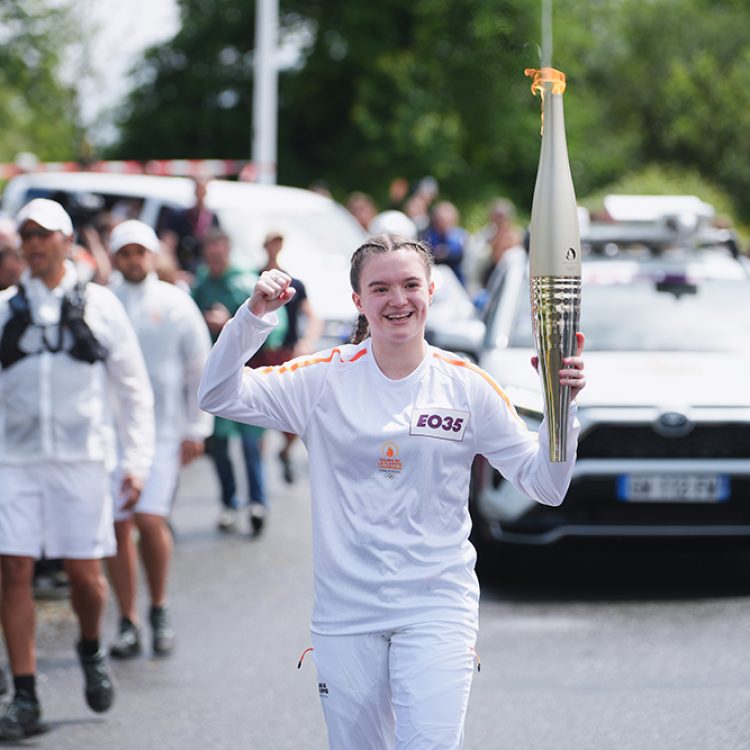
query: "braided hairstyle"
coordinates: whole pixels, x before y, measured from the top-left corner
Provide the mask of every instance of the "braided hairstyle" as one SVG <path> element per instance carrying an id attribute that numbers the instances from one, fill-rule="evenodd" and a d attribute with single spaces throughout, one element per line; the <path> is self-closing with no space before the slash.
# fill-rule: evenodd
<path id="1" fill-rule="evenodd" d="M 422 258 L 425 268 L 426 278 L 430 281 L 434 259 L 431 251 L 428 246 L 417 240 L 394 234 L 379 234 L 369 238 L 355 251 L 351 259 L 350 274 L 351 287 L 357 294 L 361 293 L 360 279 L 363 266 L 366 259 L 372 255 L 383 254 L 403 249 L 409 249 L 418 253 Z M 365 315 L 359 313 L 350 341 L 355 344 L 361 343 L 369 334 L 369 325 Z"/>

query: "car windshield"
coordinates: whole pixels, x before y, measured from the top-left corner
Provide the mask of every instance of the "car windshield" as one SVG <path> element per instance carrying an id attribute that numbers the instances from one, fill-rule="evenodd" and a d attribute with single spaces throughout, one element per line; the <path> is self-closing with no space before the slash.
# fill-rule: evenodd
<path id="1" fill-rule="evenodd" d="M 583 283 L 580 330 L 586 334 L 586 349 L 605 351 L 750 351 L 750 283 L 741 281 L 701 281 L 693 285 L 682 282 L 657 283 L 653 279 L 621 284 Z M 529 299 L 527 294 L 521 294 L 519 308 L 510 342 L 512 347 L 533 347 Z"/>

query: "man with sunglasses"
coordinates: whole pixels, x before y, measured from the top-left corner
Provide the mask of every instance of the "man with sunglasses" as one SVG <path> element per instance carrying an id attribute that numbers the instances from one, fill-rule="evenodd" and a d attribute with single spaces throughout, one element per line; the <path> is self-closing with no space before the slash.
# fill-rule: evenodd
<path id="1" fill-rule="evenodd" d="M 152 460 L 154 443 L 153 396 L 138 341 L 123 306 L 109 289 L 80 281 L 69 257 L 73 239 L 72 221 L 60 204 L 46 199 L 35 199 L 22 208 L 17 217 L 22 254 L 27 266 L 18 284 L 0 293 L 0 487 L 0 573 L 2 584 L 1 619 L 13 677 L 14 697 L 0 716 L 0 739 L 19 739 L 44 731 L 35 680 L 36 664 L 32 583 L 34 560 L 42 556 L 63 559 L 70 583 L 71 603 L 80 625 L 76 649 L 83 671 L 87 704 L 96 712 L 107 711 L 114 698 L 112 679 L 99 636 L 107 589 L 100 562 L 115 552 L 110 477 L 115 457 L 115 419 L 124 438 L 121 492 L 127 505 L 135 505 Z"/>

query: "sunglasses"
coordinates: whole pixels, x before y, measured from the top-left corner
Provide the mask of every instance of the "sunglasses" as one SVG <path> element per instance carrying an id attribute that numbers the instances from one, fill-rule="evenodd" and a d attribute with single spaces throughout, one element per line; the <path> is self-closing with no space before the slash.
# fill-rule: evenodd
<path id="1" fill-rule="evenodd" d="M 43 239 L 54 233 L 52 230 L 49 230 L 42 227 L 36 228 L 24 228 L 19 233 L 22 241 L 26 241 L 32 238 L 37 237 Z"/>

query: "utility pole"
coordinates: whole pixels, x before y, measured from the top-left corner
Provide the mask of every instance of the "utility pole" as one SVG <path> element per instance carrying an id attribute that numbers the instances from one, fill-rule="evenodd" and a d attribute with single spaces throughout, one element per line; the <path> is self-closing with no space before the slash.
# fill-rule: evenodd
<path id="1" fill-rule="evenodd" d="M 256 30 L 253 99 L 252 161 L 255 168 L 255 181 L 264 184 L 276 184 L 277 176 L 277 121 L 278 79 L 277 56 L 278 32 L 278 0 L 256 0 Z"/>

